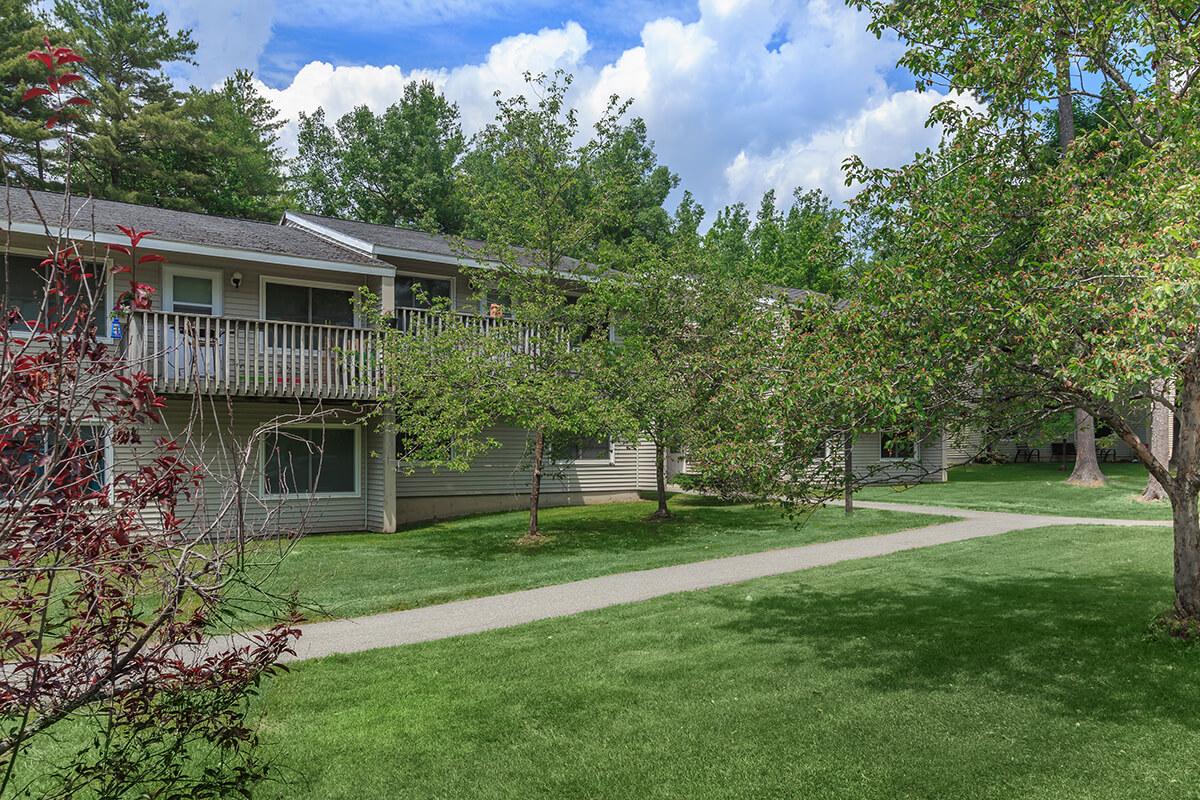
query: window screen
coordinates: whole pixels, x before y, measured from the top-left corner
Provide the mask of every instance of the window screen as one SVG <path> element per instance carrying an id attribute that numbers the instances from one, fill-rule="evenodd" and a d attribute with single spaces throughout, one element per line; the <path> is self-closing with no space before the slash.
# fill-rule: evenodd
<path id="1" fill-rule="evenodd" d="M 268 320 L 334 325 L 352 327 L 354 323 L 352 299 L 354 290 L 303 286 L 293 284 L 269 282 L 265 284 L 265 315 Z"/>
<path id="2" fill-rule="evenodd" d="M 172 302 L 173 310 L 180 313 L 213 315 L 215 311 L 214 298 L 214 278 L 186 275 L 172 275 Z"/>
<path id="3" fill-rule="evenodd" d="M 289 427 L 269 436 L 264 445 L 264 486 L 267 493 L 273 495 L 293 494 L 297 495 L 355 493 L 357 489 L 357 470 L 358 464 L 355 429 L 351 428 L 293 428 Z"/>
<path id="4" fill-rule="evenodd" d="M 86 481 L 86 490 L 97 493 L 108 483 L 107 434 L 104 426 L 99 424 L 86 424 L 80 426 L 60 448 L 55 446 L 61 440 L 57 432 L 36 426 L 29 429 L 12 432 L 0 446 L 0 497 L 10 497 L 23 493 L 38 481 L 48 467 L 53 471 L 51 478 L 46 484 L 47 490 L 52 491 L 55 486 L 77 486 L 79 481 Z M 30 472 L 29 466 L 40 462 L 39 466 Z"/>
<path id="5" fill-rule="evenodd" d="M 576 446 L 576 458 L 579 460 L 609 460 L 610 456 L 611 443 L 609 437 L 599 439 L 589 439 L 579 441 Z"/>
<path id="6" fill-rule="evenodd" d="M 430 278 L 397 275 L 395 279 L 395 308 L 399 309 L 408 308 L 430 308 L 437 299 L 452 299 L 452 285 L 450 280 L 442 280 Z"/>
<path id="7" fill-rule="evenodd" d="M 897 460 L 914 458 L 916 451 L 916 436 L 910 432 L 892 432 L 880 434 L 880 458 L 885 459 Z"/>
<path id="8" fill-rule="evenodd" d="M 0 291 L 4 296 L 4 312 L 16 308 L 30 326 L 38 319 L 46 289 L 46 271 L 41 265 L 42 258 L 29 256 L 9 255 L 6 271 L 0 261 Z M 77 288 L 79 296 L 70 300 L 74 304 L 92 304 L 92 319 L 97 324 L 99 335 L 106 335 L 106 327 L 100 324 L 107 312 L 105 299 L 101 296 L 92 301 L 92 295 L 99 294 L 99 274 L 89 279 L 89 285 Z M 61 299 L 54 297 L 47 307 L 47 322 L 54 320 L 61 308 Z"/>

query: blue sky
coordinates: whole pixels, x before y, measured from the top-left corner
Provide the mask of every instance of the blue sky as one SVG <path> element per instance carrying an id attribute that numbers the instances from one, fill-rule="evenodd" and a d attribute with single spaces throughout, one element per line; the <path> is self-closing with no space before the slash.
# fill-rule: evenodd
<path id="1" fill-rule="evenodd" d="M 586 119 L 597 114 L 610 93 L 634 98 L 633 113 L 643 117 L 662 161 L 675 170 L 710 212 L 738 200 L 754 205 L 768 187 L 786 197 L 796 186 L 821 188 L 840 200 L 853 194 L 841 181 L 841 160 L 854 153 L 873 164 L 896 165 L 936 140 L 937 133 L 923 127 L 929 108 L 943 97 L 912 92 L 912 80 L 894 66 L 902 50 L 896 41 L 866 32 L 866 18 L 835 0 L 607 0 L 596 2 L 546 0 L 152 0 L 178 26 L 192 28 L 200 46 L 196 66 L 178 69 L 179 81 L 211 85 L 237 67 L 254 69 L 265 93 L 288 120 L 321 107 L 333 118 L 362 103 L 380 111 L 396 98 L 408 80 L 430 79 L 459 106 L 468 135 L 491 119 L 494 89 L 510 94 L 522 89 L 521 72 L 564 69 L 576 75 L 573 99 Z M 293 144 L 294 125 L 288 124 L 283 142 Z"/>
<path id="2" fill-rule="evenodd" d="M 391 63 L 408 70 L 419 68 L 447 68 L 483 60 L 491 46 L 500 39 L 545 28 L 554 28 L 574 19 L 589 32 L 593 48 L 589 57 L 598 62 L 609 60 L 637 43 L 643 23 L 667 15 L 693 22 L 699 13 L 695 2 L 648 2 L 641 0 L 602 3 L 574 2 L 482 3 L 461 11 L 432 9 L 425 15 L 398 15 L 383 26 L 370 25 L 370 20 L 347 20 L 335 27 L 317 27 L 283 15 L 274 25 L 262 65 L 263 81 L 277 86 L 289 82 L 296 69 L 314 58 L 342 64 Z"/>

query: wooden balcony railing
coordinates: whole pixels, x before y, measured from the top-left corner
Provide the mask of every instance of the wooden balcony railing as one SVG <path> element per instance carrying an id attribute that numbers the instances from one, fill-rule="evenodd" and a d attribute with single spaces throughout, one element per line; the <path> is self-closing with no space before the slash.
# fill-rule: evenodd
<path id="1" fill-rule="evenodd" d="M 262 320 L 255 320 L 153 311 L 132 312 L 125 337 L 126 356 L 133 367 L 150 374 L 157 390 L 166 393 L 209 393 L 249 396 L 334 399 L 369 399 L 375 396 L 382 379 L 380 334 L 370 329 Z"/>
<path id="2" fill-rule="evenodd" d="M 562 327 L 551 325 L 531 325 L 519 323 L 504 317 L 496 318 L 461 312 L 441 315 L 422 308 L 396 308 L 394 326 L 399 330 L 412 332 L 437 331 L 448 325 L 460 325 L 479 333 L 486 334 L 494 333 L 503 336 L 515 353 L 536 354 L 548 339 L 552 339 L 557 344 L 563 344 L 566 334 Z M 569 348 L 571 342 L 565 342 Z"/>
<path id="3" fill-rule="evenodd" d="M 150 374 L 158 391 L 165 393 L 198 393 L 240 396 L 367 400 L 375 398 L 384 381 L 381 334 L 371 329 L 263 320 L 256 320 L 156 311 L 136 311 L 131 314 L 123 343 L 130 366 Z M 395 328 L 417 334 L 432 332 L 447 325 L 461 325 L 483 334 L 502 334 L 514 353 L 537 354 L 550 338 L 560 344 L 565 334 L 560 327 L 521 325 L 511 320 L 463 313 L 440 315 L 423 309 L 403 308 L 395 310 Z"/>

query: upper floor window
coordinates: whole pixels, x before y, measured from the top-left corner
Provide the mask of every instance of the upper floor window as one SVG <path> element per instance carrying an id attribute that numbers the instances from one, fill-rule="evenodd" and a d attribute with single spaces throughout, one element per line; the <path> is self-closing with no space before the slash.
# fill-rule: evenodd
<path id="1" fill-rule="evenodd" d="M 164 305 L 167 309 L 178 313 L 217 316 L 222 315 L 222 273 L 218 270 L 184 267 L 169 266 L 164 268 Z"/>
<path id="2" fill-rule="evenodd" d="M 15 309 L 19 312 L 27 327 L 31 328 L 40 318 L 43 326 L 54 324 L 63 312 L 63 297 L 57 292 L 47 298 L 47 268 L 41 267 L 42 257 L 8 254 L 7 259 L 7 269 L 0 265 L 0 291 L 4 298 L 4 312 Z M 96 296 L 101 277 L 98 270 L 89 270 L 95 274 L 82 285 L 77 283 L 66 290 L 73 296 L 67 299 L 72 309 L 82 306 L 89 308 L 91 316 L 97 326 L 98 335 L 105 336 L 107 332 L 104 325 L 108 305 L 106 296 Z"/>
<path id="3" fill-rule="evenodd" d="M 453 282 L 449 279 L 444 279 L 421 276 L 414 276 L 396 275 L 394 287 L 395 308 L 399 309 L 408 308 L 431 308 L 437 300 L 446 299 L 453 302 Z"/>
<path id="4" fill-rule="evenodd" d="M 356 291 L 355 287 L 347 287 L 272 281 L 264 282 L 263 291 L 264 318 L 268 320 L 353 327 L 355 323 L 353 301 Z"/>

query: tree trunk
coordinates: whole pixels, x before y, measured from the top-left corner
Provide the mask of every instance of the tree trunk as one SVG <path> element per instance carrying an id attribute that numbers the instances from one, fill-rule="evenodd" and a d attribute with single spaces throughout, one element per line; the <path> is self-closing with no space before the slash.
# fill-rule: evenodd
<path id="1" fill-rule="evenodd" d="M 1174 426 L 1173 412 L 1165 404 L 1152 399 L 1149 449 L 1155 459 L 1165 466 L 1169 466 L 1171 460 Z M 1166 490 L 1155 476 L 1151 473 L 1140 499 L 1147 502 L 1160 501 L 1168 498 Z M 1162 379 L 1157 379 L 1151 382 L 1152 394 L 1171 401 L 1174 392 L 1172 383 Z"/>
<path id="2" fill-rule="evenodd" d="M 1178 378 L 1176 408 L 1180 431 L 1176 456 L 1176 471 L 1169 487 L 1173 513 L 1174 535 L 1174 559 L 1175 611 L 1180 618 L 1187 621 L 1200 621 L 1200 522 L 1197 517 L 1197 491 L 1200 486 L 1200 477 L 1197 473 L 1200 468 L 1200 377 L 1196 364 L 1188 361 Z"/>
<path id="3" fill-rule="evenodd" d="M 1065 41 L 1061 40 L 1055 56 L 1058 97 L 1057 99 L 1058 135 L 1061 152 L 1064 156 L 1076 138 L 1070 63 Z M 1060 38 L 1066 38 L 1064 34 L 1060 34 Z"/>
<path id="4" fill-rule="evenodd" d="M 539 427 L 535 434 L 531 478 L 529 512 L 529 524 L 527 533 L 522 537 L 522 541 L 529 543 L 540 541 L 542 537 L 539 527 L 538 517 L 545 444 L 545 431 Z"/>
<path id="5" fill-rule="evenodd" d="M 1075 409 L 1075 447 L 1076 451 L 1074 469 L 1066 482 L 1076 485 L 1095 487 L 1104 485 L 1106 479 L 1099 466 L 1095 438 L 1095 425 L 1093 417 L 1082 409 Z"/>
<path id="6" fill-rule="evenodd" d="M 1069 33 L 1060 21 L 1055 52 L 1055 63 L 1057 87 L 1057 103 L 1058 137 L 1061 154 L 1065 157 L 1076 137 L 1073 102 L 1073 91 L 1070 60 L 1068 51 Z M 1075 409 L 1075 463 L 1073 471 L 1068 479 L 1068 483 L 1085 486 L 1099 486 L 1105 484 L 1105 477 L 1100 469 L 1096 453 L 1094 419 L 1085 410 Z"/>
<path id="7" fill-rule="evenodd" d="M 657 508 L 651 519 L 668 519 L 671 515 L 667 503 L 665 468 L 665 447 L 663 443 L 655 442 L 655 455 L 657 502 Z"/>
<path id="8" fill-rule="evenodd" d="M 844 510 L 846 515 L 851 515 L 853 512 L 853 464 L 852 457 L 853 435 L 852 433 L 847 432 L 844 437 L 843 447 L 844 451 L 844 462 L 843 466 L 844 476 Z"/>
<path id="9" fill-rule="evenodd" d="M 1174 535 L 1174 580 L 1176 596 L 1175 610 L 1179 618 L 1185 620 L 1200 620 L 1200 518 L 1198 518 L 1197 497 L 1195 492 L 1181 488 L 1172 498 Z"/>

